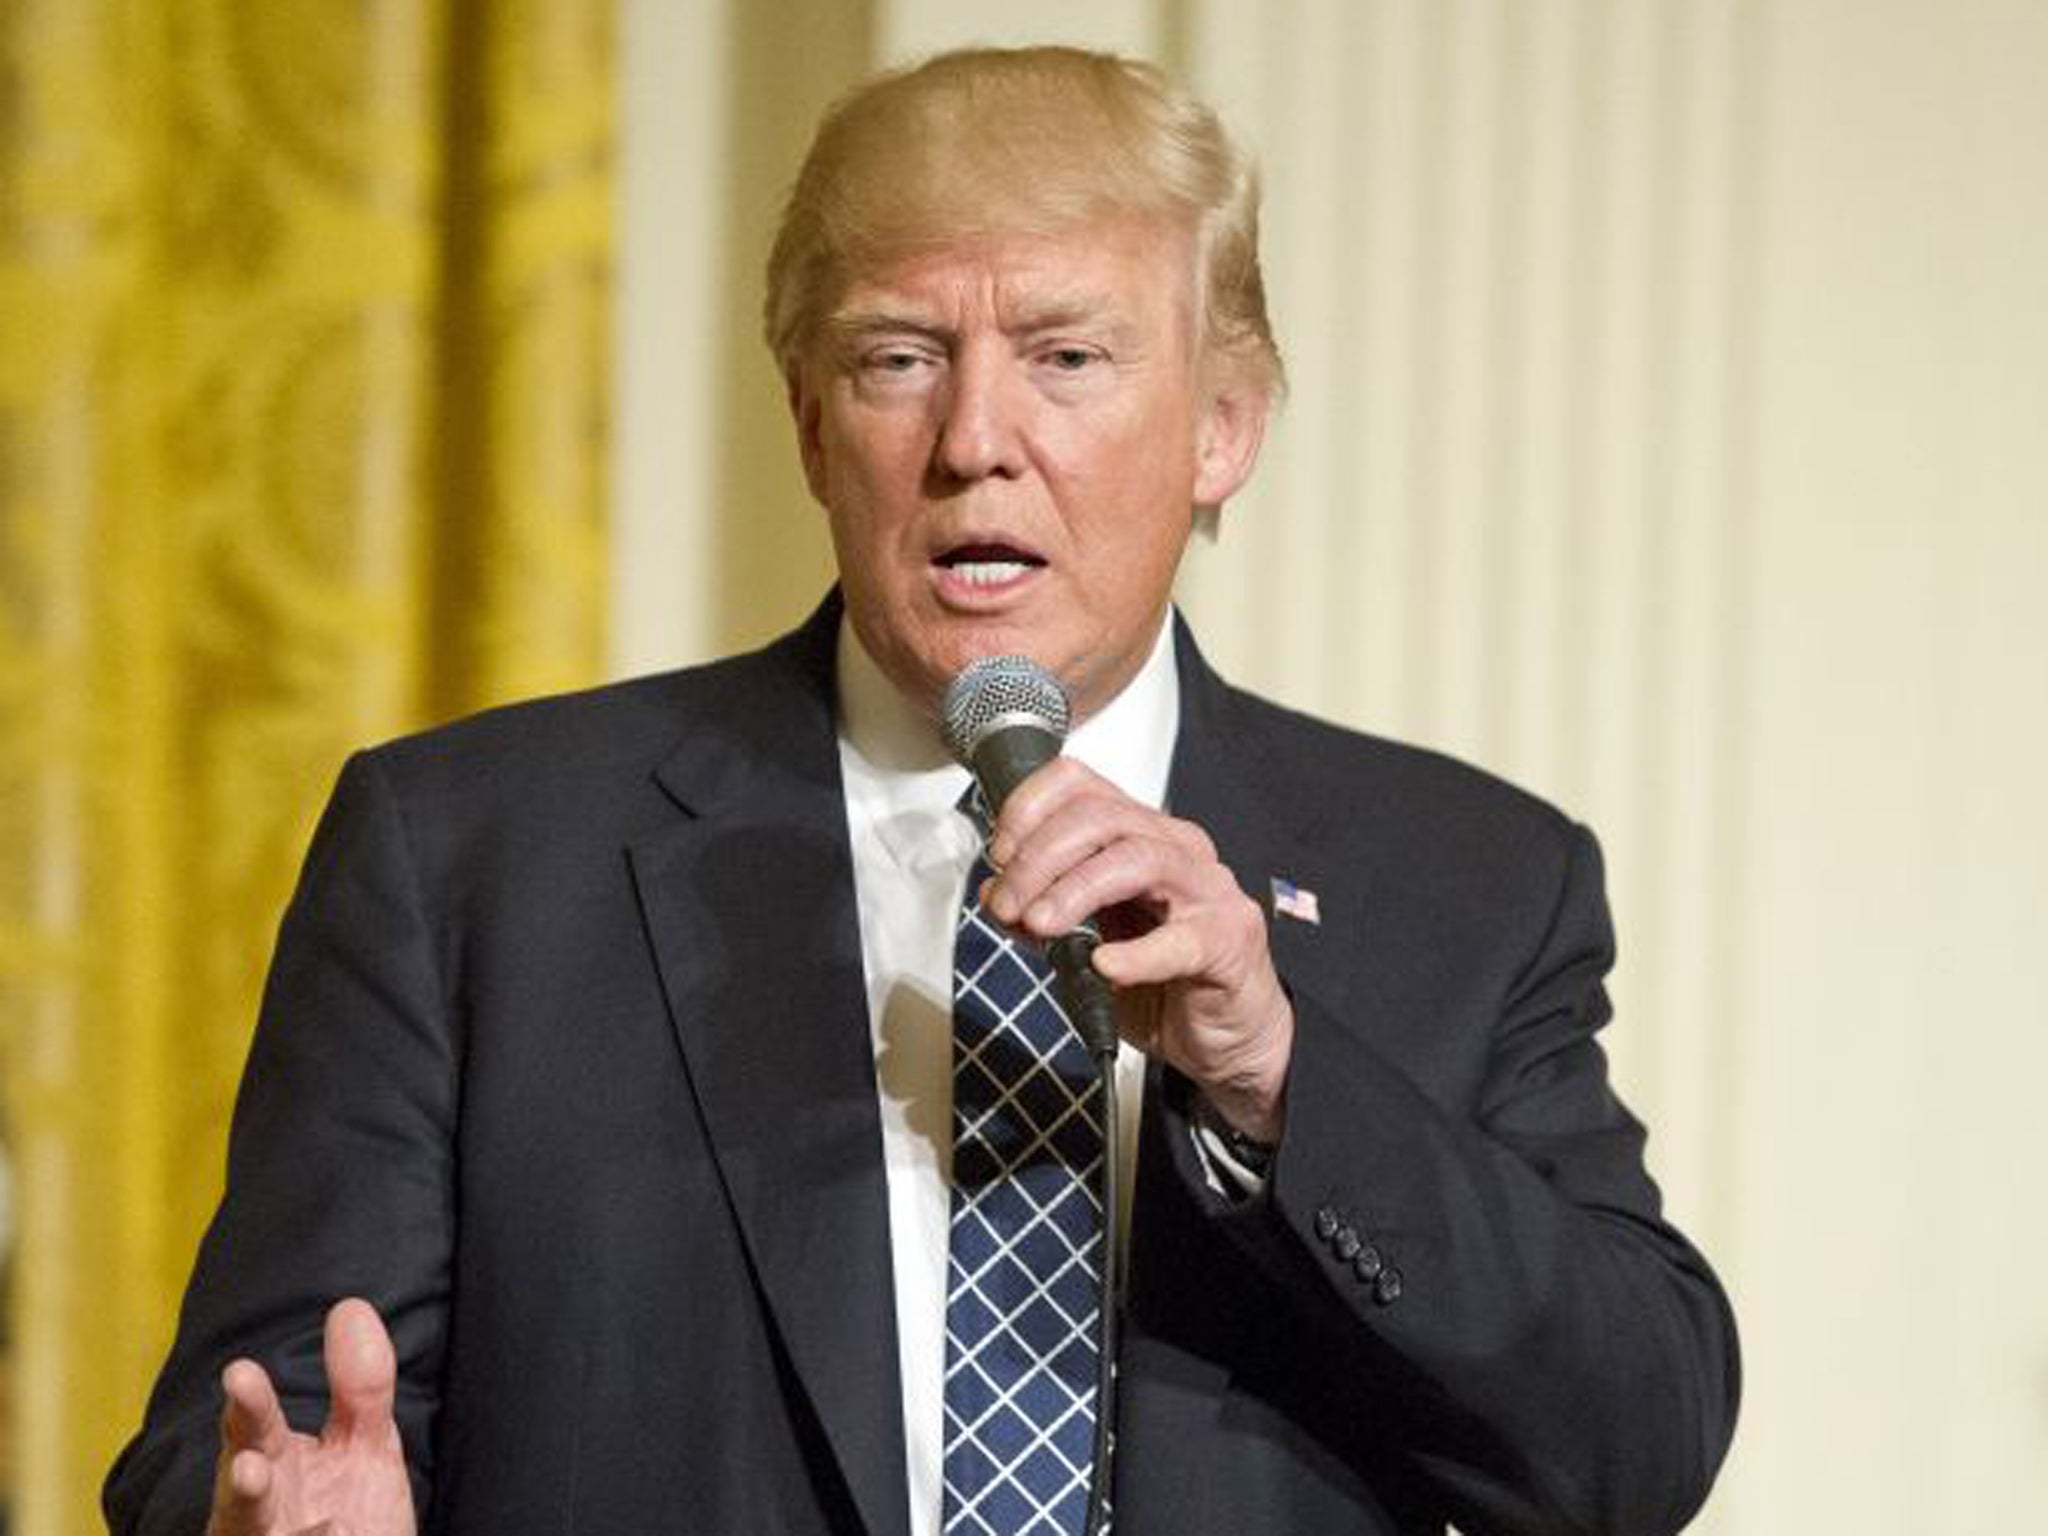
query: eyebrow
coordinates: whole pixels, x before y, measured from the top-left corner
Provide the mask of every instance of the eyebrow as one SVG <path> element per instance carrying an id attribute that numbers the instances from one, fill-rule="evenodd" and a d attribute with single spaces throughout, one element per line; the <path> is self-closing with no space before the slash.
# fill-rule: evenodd
<path id="1" fill-rule="evenodd" d="M 1129 328 L 1128 322 L 1121 317 L 1116 305 L 1107 296 L 1082 295 L 1052 297 L 1034 305 L 1028 301 L 1021 308 L 1010 330 L 1029 333 L 1073 327 L 1101 326 L 1117 332 Z"/>
<path id="2" fill-rule="evenodd" d="M 1027 336 L 1070 328 L 1098 329 L 1120 343 L 1137 334 L 1140 328 L 1119 313 L 1116 304 L 1105 295 L 1060 295 L 1041 301 L 1024 301 L 1003 327 L 1005 335 Z M 902 333 L 942 340 L 952 334 L 951 326 L 917 314 L 883 307 L 854 309 L 825 317 L 822 328 L 843 342 L 856 342 L 876 335 Z"/>
<path id="3" fill-rule="evenodd" d="M 823 330 L 835 337 L 847 340 L 858 340 L 879 334 L 905 332 L 924 336 L 939 337 L 945 335 L 945 328 L 934 323 L 885 310 L 861 310 L 826 316 L 822 323 Z"/>

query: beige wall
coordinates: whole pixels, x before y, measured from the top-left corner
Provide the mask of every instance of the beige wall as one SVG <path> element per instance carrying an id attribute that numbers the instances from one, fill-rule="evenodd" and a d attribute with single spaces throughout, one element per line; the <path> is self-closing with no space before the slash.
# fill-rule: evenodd
<path id="1" fill-rule="evenodd" d="M 2033 1528 L 2048 1496 L 2048 1002 L 2031 969 L 2048 942 L 2048 270 L 2048 7 L 2035 0 L 1425 0 L 1248 6 L 1217 0 L 1034 7 L 911 0 L 860 7 L 625 0 L 629 46 L 617 665 L 631 671 L 767 635 L 799 615 L 824 580 L 825 547 L 787 456 L 774 382 L 751 340 L 764 231 L 815 106 L 867 63 L 973 37 L 1073 37 L 1154 54 L 1186 72 L 1261 149 L 1267 168 L 1269 277 L 1296 390 L 1254 485 L 1185 574 L 1183 600 L 1225 670 L 1290 702 L 1482 759 L 1591 820 L 1607 844 L 1624 948 L 1612 1049 L 1674 1209 L 1723 1266 L 1745 1327 L 1750 1389 L 1734 1460 L 1701 1532 L 1959 1536 Z"/>

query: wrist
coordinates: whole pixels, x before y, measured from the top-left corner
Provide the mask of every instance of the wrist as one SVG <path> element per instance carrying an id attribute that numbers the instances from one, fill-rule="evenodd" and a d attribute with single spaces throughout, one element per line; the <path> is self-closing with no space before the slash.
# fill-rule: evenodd
<path id="1" fill-rule="evenodd" d="M 1235 1134 L 1266 1148 L 1278 1147 L 1285 1126 L 1285 1096 L 1294 1024 L 1293 1012 L 1283 996 L 1271 1025 L 1262 1032 L 1260 1049 L 1240 1061 L 1232 1063 L 1200 1085 L 1201 1096 L 1220 1134 Z"/>

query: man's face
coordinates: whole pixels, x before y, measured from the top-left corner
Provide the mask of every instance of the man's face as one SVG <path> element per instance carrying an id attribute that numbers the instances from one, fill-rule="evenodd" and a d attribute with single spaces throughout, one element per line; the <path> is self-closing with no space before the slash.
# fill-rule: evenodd
<path id="1" fill-rule="evenodd" d="M 809 487 L 828 512 L 848 614 L 865 648 L 902 692 L 930 708 L 963 665 L 984 654 L 1026 653 L 1063 679 L 1080 717 L 1094 712 L 1135 675 L 1156 635 L 1197 503 L 1221 503 L 1247 475 L 1263 426 L 1263 405 L 1202 388 L 1194 345 L 1191 239 L 1156 222 L 1136 219 L 1086 227 L 1056 237 L 998 236 L 917 256 L 855 276 L 790 385 Z"/>

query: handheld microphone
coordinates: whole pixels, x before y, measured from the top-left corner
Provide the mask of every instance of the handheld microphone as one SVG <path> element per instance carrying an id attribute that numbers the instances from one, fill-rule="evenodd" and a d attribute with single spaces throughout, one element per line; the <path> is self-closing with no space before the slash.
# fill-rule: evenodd
<path id="1" fill-rule="evenodd" d="M 968 665 L 949 684 L 942 703 L 942 727 L 950 752 L 974 774 L 992 815 L 998 814 L 1009 793 L 1031 773 L 1060 755 L 1071 719 L 1070 701 L 1058 679 L 1028 656 L 1004 655 L 982 658 Z M 1047 944 L 1058 1000 L 1092 1057 L 1115 1057 L 1118 1045 L 1112 991 L 1092 967 L 1092 956 L 1102 937 L 1093 919 Z"/>

